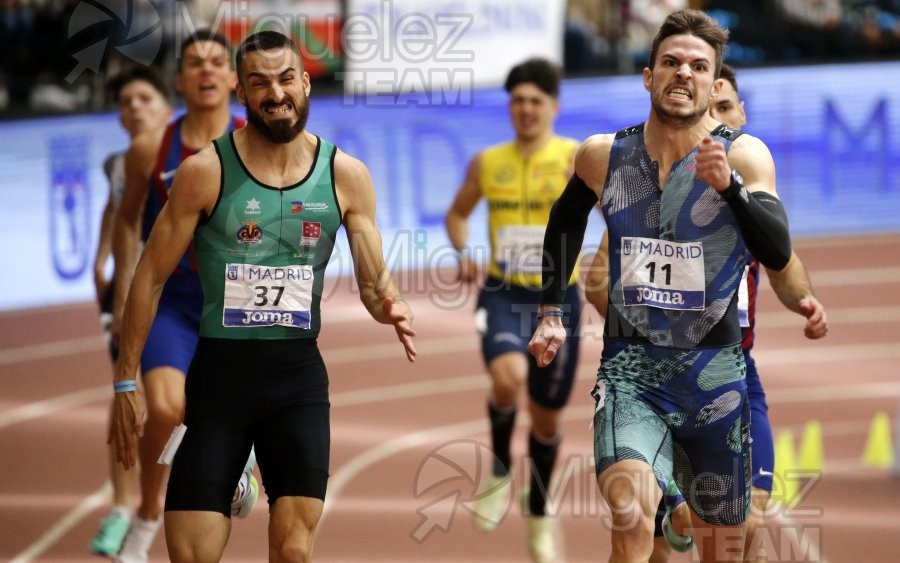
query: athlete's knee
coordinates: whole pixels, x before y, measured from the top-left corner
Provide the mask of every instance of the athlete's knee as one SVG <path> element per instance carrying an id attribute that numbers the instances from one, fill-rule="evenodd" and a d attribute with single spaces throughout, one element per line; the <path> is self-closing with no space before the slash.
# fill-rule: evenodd
<path id="1" fill-rule="evenodd" d="M 588 283 L 585 288 L 585 297 L 588 302 L 597 309 L 600 314 L 605 317 L 608 309 L 608 297 L 605 285 L 601 287 L 595 284 Z"/>
<path id="2" fill-rule="evenodd" d="M 612 485 L 603 493 L 611 513 L 613 529 L 625 535 L 646 538 L 652 537 L 655 524 L 655 514 L 645 509 L 646 500 L 637 495 L 633 487 Z"/>
<path id="3" fill-rule="evenodd" d="M 611 513 L 614 529 L 624 534 L 637 537 L 652 543 L 656 512 L 661 494 L 652 469 L 642 462 L 620 462 L 601 474 L 598 480 L 602 495 L 609 506 Z"/>
<path id="4" fill-rule="evenodd" d="M 533 399 L 529 401 L 529 410 L 532 421 L 532 432 L 541 439 L 550 440 L 556 438 L 558 434 L 558 425 L 561 409 L 550 409 L 538 404 Z"/>
<path id="5" fill-rule="evenodd" d="M 508 406 L 515 403 L 523 386 L 527 373 L 527 360 L 524 354 L 510 352 L 499 356 L 490 362 L 489 369 L 492 381 L 492 392 L 497 406 Z"/>
<path id="6" fill-rule="evenodd" d="M 148 424 L 158 428 L 173 428 L 183 422 L 184 412 L 184 404 L 174 401 L 156 401 L 152 403 L 148 403 Z"/>
<path id="7" fill-rule="evenodd" d="M 270 560 L 282 563 L 305 563 L 312 560 L 313 534 L 311 530 L 302 529 L 294 533 L 292 533 L 281 541 L 274 541 L 270 546 Z"/>

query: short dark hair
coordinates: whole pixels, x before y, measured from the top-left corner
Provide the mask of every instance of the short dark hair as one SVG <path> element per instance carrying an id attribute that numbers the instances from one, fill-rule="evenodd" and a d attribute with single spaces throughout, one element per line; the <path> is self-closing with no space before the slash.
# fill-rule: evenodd
<path id="1" fill-rule="evenodd" d="M 254 33 L 243 40 L 237 50 L 236 57 L 236 68 L 240 73 L 240 67 L 245 57 L 249 54 L 256 51 L 266 51 L 287 48 L 291 49 L 300 57 L 300 50 L 290 37 L 282 33 L 269 30 Z"/>
<path id="2" fill-rule="evenodd" d="M 666 18 L 652 42 L 649 55 L 649 68 L 654 68 L 659 47 L 663 40 L 674 35 L 693 35 L 703 40 L 715 50 L 715 68 L 714 76 L 718 77 L 721 69 L 724 51 L 728 38 L 729 32 L 719 27 L 717 23 L 705 13 L 699 10 L 685 9 L 671 13 Z"/>
<path id="3" fill-rule="evenodd" d="M 547 94 L 555 98 L 559 95 L 561 76 L 561 71 L 559 67 L 546 59 L 540 58 L 531 58 L 513 67 L 509 72 L 504 85 L 506 91 L 510 92 L 521 83 L 532 83 Z"/>
<path id="4" fill-rule="evenodd" d="M 728 63 L 723 63 L 720 70 L 719 74 L 719 78 L 723 79 L 729 82 L 732 86 L 735 91 L 735 93 L 739 93 L 739 91 L 734 68 L 727 64 Z"/>
<path id="5" fill-rule="evenodd" d="M 165 99 L 169 98 L 170 92 L 168 87 L 159 70 L 156 67 L 133 64 L 125 67 L 117 73 L 108 78 L 106 85 L 107 92 L 111 99 L 118 104 L 122 90 L 130 83 L 138 80 L 142 80 L 151 84 Z"/>
<path id="6" fill-rule="evenodd" d="M 231 61 L 230 54 L 231 56 L 232 46 L 226 36 L 209 28 L 201 28 L 194 31 L 182 40 L 180 51 L 181 56 L 179 56 L 177 66 L 178 73 L 182 71 L 182 60 L 184 51 L 191 45 L 198 42 L 212 42 L 217 43 L 223 46 L 229 54 L 229 62 Z"/>

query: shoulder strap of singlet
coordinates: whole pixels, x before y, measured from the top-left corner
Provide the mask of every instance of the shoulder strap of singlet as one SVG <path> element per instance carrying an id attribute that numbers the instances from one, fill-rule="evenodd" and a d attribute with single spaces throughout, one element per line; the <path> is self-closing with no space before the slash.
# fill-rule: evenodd
<path id="1" fill-rule="evenodd" d="M 616 133 L 615 139 L 621 139 L 633 135 L 637 134 L 642 132 L 644 128 L 644 123 L 640 123 L 640 124 L 628 127 L 621 130 Z"/>
<path id="2" fill-rule="evenodd" d="M 743 131 L 739 129 L 734 129 L 723 124 L 719 124 L 710 134 L 714 136 L 718 136 L 730 141 L 733 141 L 743 134 Z"/>

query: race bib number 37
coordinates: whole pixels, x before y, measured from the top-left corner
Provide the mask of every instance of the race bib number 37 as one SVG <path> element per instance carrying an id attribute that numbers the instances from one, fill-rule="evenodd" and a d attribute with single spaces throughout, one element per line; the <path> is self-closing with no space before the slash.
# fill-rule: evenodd
<path id="1" fill-rule="evenodd" d="M 703 248 L 701 243 L 681 243 L 641 237 L 623 237 L 621 241 L 621 282 L 625 306 L 645 305 L 665 309 L 688 310 L 703 310 L 705 300 L 705 281 Z"/>
<path id="2" fill-rule="evenodd" d="M 261 327 L 278 325 L 306 329 L 310 329 L 310 309 L 312 300 L 313 270 L 311 266 L 294 266 L 272 267 L 243 264 L 227 264 L 225 274 L 225 287 L 223 321 L 224 327 Z"/>

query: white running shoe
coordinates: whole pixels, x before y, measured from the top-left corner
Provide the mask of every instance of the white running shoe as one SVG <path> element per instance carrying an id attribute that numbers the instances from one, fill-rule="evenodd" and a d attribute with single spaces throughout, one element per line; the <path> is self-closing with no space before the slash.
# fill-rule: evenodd
<path id="1" fill-rule="evenodd" d="M 136 516 L 133 520 L 120 552 L 114 561 L 117 563 L 147 563 L 150 549 L 163 521 L 161 516 L 155 520 L 149 521 Z"/>
<path id="2" fill-rule="evenodd" d="M 251 470 L 246 471 L 242 474 L 235 491 L 231 506 L 231 514 L 240 518 L 246 518 L 250 514 L 255 503 L 258 497 L 259 488 L 258 483 Z"/>
<path id="3" fill-rule="evenodd" d="M 543 517 L 528 517 L 528 536 L 527 541 L 529 554 L 533 562 L 538 563 L 551 563 L 556 561 L 557 555 L 556 544 L 551 519 L 545 516 Z"/>
<path id="4" fill-rule="evenodd" d="M 510 507 L 510 501 L 512 490 L 513 473 L 503 476 L 497 476 L 491 475 L 486 481 L 478 493 L 474 516 L 474 523 L 477 529 L 483 532 L 490 532 L 497 528 L 505 517 Z"/>

